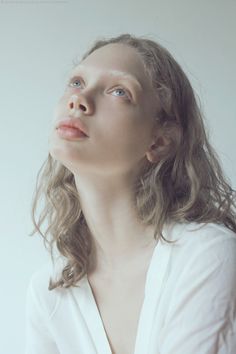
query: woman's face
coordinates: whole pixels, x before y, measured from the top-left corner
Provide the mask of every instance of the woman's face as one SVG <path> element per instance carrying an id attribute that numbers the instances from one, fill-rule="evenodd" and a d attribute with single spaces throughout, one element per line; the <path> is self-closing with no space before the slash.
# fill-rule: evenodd
<path id="1" fill-rule="evenodd" d="M 157 103 L 154 92 L 148 77 L 145 73 L 143 64 L 139 55 L 134 49 L 122 44 L 108 44 L 92 53 L 77 66 L 72 72 L 64 92 L 55 109 L 49 141 L 49 148 L 50 154 L 73 172 L 86 171 L 101 174 L 125 173 L 132 171 L 138 167 L 140 162 L 146 159 L 145 154 L 153 141 L 155 117 L 157 110 Z M 86 130 L 88 137 L 73 139 L 61 136 L 56 128 L 59 122 L 69 117 L 81 121 Z"/>

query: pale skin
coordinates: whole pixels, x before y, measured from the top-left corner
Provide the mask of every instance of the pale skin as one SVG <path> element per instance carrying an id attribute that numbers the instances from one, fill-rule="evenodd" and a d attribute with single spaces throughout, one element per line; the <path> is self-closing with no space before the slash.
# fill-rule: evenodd
<path id="1" fill-rule="evenodd" d="M 115 353 L 133 353 L 139 313 L 143 298 L 143 293 L 146 273 L 153 250 L 157 242 L 153 236 L 153 228 L 145 226 L 135 214 L 133 186 L 143 163 L 158 163 L 160 154 L 169 142 L 158 127 L 155 120 L 157 111 L 157 100 L 149 78 L 146 74 L 141 58 L 134 49 L 122 44 L 109 44 L 93 52 L 74 69 L 72 73 L 75 78 L 68 85 L 55 110 L 53 125 L 49 140 L 49 149 L 52 156 L 66 166 L 74 175 L 82 209 L 93 240 L 93 252 L 91 256 L 91 269 L 88 273 L 110 342 Z M 86 127 L 89 137 L 78 141 L 72 141 L 59 137 L 55 128 L 57 122 L 68 116 L 81 119 Z M 120 308 L 117 313 L 115 307 L 108 301 L 112 298 Z M 125 328 L 123 321 L 129 310 L 129 319 Z M 139 84 L 132 81 L 124 73 L 131 75 Z M 132 304 L 125 300 L 132 294 Z M 129 340 L 123 331 L 129 330 L 130 335 Z M 115 295 L 123 293 L 119 298 Z M 125 308 L 124 301 L 129 307 Z"/>

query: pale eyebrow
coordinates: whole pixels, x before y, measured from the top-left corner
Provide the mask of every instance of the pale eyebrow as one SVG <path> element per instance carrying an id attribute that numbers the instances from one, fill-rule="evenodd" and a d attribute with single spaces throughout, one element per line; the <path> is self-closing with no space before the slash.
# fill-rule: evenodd
<path id="1" fill-rule="evenodd" d="M 143 90 L 143 88 L 141 84 L 134 76 L 129 73 L 121 71 L 115 70 L 106 71 L 106 72 L 104 76 L 118 78 L 116 79 L 121 79 L 129 82 L 135 86 L 140 90 Z M 69 79 L 70 80 L 72 80 L 74 78 L 82 72 L 80 69 L 84 69 L 85 71 L 87 70 L 83 65 L 79 65 L 75 71 L 73 71 Z"/>

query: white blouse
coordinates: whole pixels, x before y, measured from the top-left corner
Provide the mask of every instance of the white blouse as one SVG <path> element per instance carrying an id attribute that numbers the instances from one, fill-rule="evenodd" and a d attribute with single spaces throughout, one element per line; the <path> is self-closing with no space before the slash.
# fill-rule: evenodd
<path id="1" fill-rule="evenodd" d="M 174 244 L 164 243 L 161 239 L 156 245 L 150 261 L 146 277 L 145 293 L 138 324 L 134 354 L 236 354 L 236 235 L 224 226 L 211 223 L 207 224 L 187 223 L 189 224 L 177 224 L 164 228 L 163 233 L 164 237 L 169 240 L 179 240 Z M 55 277 L 61 267 L 50 262 L 33 274 L 30 280 L 27 292 L 26 305 L 26 341 L 25 354 L 112 354 L 100 314 L 91 288 L 86 275 L 78 284 L 80 287 L 60 288 L 48 291 L 49 276 Z"/>

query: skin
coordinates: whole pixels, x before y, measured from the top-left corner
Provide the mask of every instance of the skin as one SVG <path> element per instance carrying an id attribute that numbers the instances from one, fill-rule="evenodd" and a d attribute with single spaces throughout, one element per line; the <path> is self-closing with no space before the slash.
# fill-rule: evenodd
<path id="1" fill-rule="evenodd" d="M 99 274 L 106 278 L 121 279 L 139 272 L 146 266 L 156 244 L 153 235 L 153 228 L 144 226 L 136 215 L 133 201 L 134 195 L 132 187 L 144 163 L 158 163 L 160 153 L 168 143 L 155 121 L 157 109 L 157 100 L 149 78 L 146 74 L 140 56 L 134 49 L 122 44 L 109 44 L 93 52 L 72 71 L 80 81 L 75 80 L 67 86 L 55 109 L 53 122 L 49 140 L 49 148 L 50 154 L 68 168 L 74 175 L 82 209 L 91 233 L 93 245 L 93 252 L 91 258 L 91 272 Z M 55 128 L 58 121 L 69 116 L 80 119 L 87 128 L 89 137 L 75 141 L 59 137 Z M 135 77 L 141 85 L 140 87 L 118 78 L 118 72 L 125 72 Z"/>

